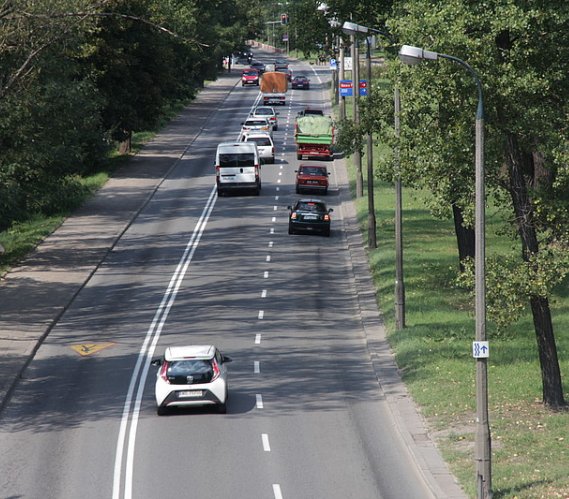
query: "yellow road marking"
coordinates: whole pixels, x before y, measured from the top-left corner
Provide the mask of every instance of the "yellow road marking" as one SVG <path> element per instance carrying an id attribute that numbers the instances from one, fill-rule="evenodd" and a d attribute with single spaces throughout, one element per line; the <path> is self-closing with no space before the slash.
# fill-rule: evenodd
<path id="1" fill-rule="evenodd" d="M 89 343 L 74 345 L 71 346 L 72 349 L 82 356 L 87 356 L 98 352 L 106 348 L 110 347 L 115 344 L 111 342 L 106 342 L 104 343 Z"/>

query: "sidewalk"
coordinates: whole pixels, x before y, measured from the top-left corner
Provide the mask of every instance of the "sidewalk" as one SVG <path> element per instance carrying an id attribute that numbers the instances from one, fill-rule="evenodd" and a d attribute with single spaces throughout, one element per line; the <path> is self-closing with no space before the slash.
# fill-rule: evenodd
<path id="1" fill-rule="evenodd" d="M 200 133 L 210 117 L 221 105 L 229 93 L 240 81 L 240 70 L 236 69 L 231 73 L 225 73 L 202 89 L 190 105 L 108 181 L 102 189 L 81 208 L 71 216 L 30 255 L 0 281 L 0 411 L 4 407 L 19 378 L 54 325 L 86 284 L 136 216 L 148 202 L 170 170 Z"/>

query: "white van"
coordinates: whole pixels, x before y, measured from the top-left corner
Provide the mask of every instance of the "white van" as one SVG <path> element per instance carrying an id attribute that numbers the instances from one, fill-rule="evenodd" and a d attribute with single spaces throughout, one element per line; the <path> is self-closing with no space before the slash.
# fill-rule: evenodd
<path id="1" fill-rule="evenodd" d="M 215 164 L 217 192 L 220 197 L 232 190 L 252 190 L 258 196 L 261 189 L 261 164 L 257 145 L 253 142 L 231 142 L 229 143 L 220 143 L 217 148 Z"/>

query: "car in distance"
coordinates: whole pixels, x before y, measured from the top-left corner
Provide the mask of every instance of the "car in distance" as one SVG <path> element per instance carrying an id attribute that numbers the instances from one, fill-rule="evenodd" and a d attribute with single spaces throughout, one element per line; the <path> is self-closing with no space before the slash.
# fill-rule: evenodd
<path id="1" fill-rule="evenodd" d="M 301 164 L 298 170 L 295 170 L 296 176 L 296 180 L 295 185 L 296 189 L 296 193 L 300 193 L 304 191 L 318 191 L 324 194 L 327 194 L 329 183 L 328 179 L 329 173 L 326 166 L 306 164 Z"/>
<path id="2" fill-rule="evenodd" d="M 275 112 L 274 108 L 269 106 L 259 106 L 255 108 L 250 117 L 254 117 L 255 118 L 259 117 L 263 117 L 267 119 L 272 126 L 273 131 L 278 131 L 278 114 L 280 113 Z"/>
<path id="3" fill-rule="evenodd" d="M 242 134 L 241 141 L 248 143 L 256 143 L 261 161 L 265 163 L 269 163 L 273 164 L 275 161 L 275 149 L 272 137 L 267 132 L 253 132 L 255 131 Z"/>
<path id="4" fill-rule="evenodd" d="M 230 357 L 224 356 L 214 345 L 192 345 L 190 346 L 176 346 L 166 348 L 163 358 L 153 360 L 152 365 L 159 367 L 155 385 L 155 396 L 158 415 L 163 415 L 172 407 L 191 407 L 209 405 L 216 406 L 219 413 L 227 413 L 228 385 L 226 363 L 231 361 Z"/>
<path id="5" fill-rule="evenodd" d="M 307 198 L 307 199 L 298 199 L 294 205 L 288 206 L 289 212 L 289 219 L 288 234 L 294 234 L 301 232 L 310 232 L 319 233 L 325 236 L 330 236 L 331 219 L 330 214 L 334 209 L 328 209 L 325 203 L 318 199 Z"/>
<path id="6" fill-rule="evenodd" d="M 256 69 L 246 69 L 242 71 L 241 81 L 243 87 L 247 85 L 254 85 L 259 86 L 259 82 L 260 78 L 259 73 Z"/>
<path id="7" fill-rule="evenodd" d="M 241 134 L 254 131 L 272 133 L 273 128 L 266 117 L 248 117 L 242 124 Z"/>
<path id="8" fill-rule="evenodd" d="M 250 66 L 252 69 L 256 69 L 261 75 L 265 72 L 265 64 L 260 62 L 254 62 L 250 64 Z"/>
<path id="9" fill-rule="evenodd" d="M 292 89 L 306 89 L 306 90 L 310 89 L 310 82 L 309 78 L 304 75 L 297 75 L 293 77 L 291 81 L 291 85 Z"/>

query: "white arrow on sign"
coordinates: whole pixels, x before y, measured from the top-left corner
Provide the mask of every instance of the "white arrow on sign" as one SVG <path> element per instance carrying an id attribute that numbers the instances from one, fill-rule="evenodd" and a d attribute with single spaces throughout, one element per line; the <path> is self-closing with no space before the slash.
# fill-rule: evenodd
<path id="1" fill-rule="evenodd" d="M 474 341 L 473 344 L 473 357 L 476 358 L 488 358 L 489 356 L 489 342 L 487 341 Z"/>

